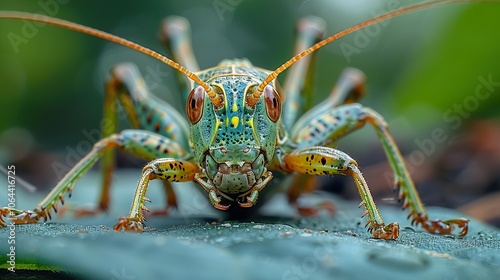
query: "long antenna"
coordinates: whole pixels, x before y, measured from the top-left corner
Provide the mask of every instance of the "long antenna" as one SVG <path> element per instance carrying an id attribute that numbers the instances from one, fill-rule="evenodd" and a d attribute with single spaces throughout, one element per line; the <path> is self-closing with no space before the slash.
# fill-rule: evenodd
<path id="1" fill-rule="evenodd" d="M 45 23 L 83 33 L 110 41 L 130 48 L 145 54 L 161 61 L 171 67 L 186 75 L 188 78 L 197 83 L 209 94 L 216 94 L 211 91 L 211 87 L 196 75 L 179 64 L 155 51 L 123 38 L 113 35 L 109 33 L 79 24 L 64 20 L 43 15 L 37 14 L 13 11 L 0 11 L 0 19 L 5 19 L 26 20 Z"/>
<path id="2" fill-rule="evenodd" d="M 358 24 L 332 35 L 329 37 L 317 43 L 309 48 L 294 56 L 268 75 L 265 79 L 254 92 L 253 94 L 248 96 L 249 102 L 255 104 L 258 100 L 263 91 L 265 86 L 275 79 L 284 71 L 300 59 L 308 55 L 330 43 L 340 38 L 366 27 L 391 18 L 397 16 L 411 12 L 440 5 L 455 3 L 485 2 L 498 2 L 493 0 L 489 1 L 473 0 L 443 0 L 439 1 L 426 2 L 398 9 L 384 14 Z"/>

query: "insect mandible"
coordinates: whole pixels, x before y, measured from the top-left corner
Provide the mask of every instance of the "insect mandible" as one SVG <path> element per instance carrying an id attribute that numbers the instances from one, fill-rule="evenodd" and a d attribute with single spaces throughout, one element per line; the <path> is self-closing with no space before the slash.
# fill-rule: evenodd
<path id="1" fill-rule="evenodd" d="M 55 18 L 19 12 L 0 11 L 0 19 L 30 20 L 54 25 L 105 39 L 131 48 L 160 60 L 184 75 L 181 84 L 186 105 L 187 119 L 167 103 L 150 94 L 137 68 L 131 64 L 121 64 L 115 67 L 106 86 L 105 117 L 115 120 L 114 125 L 103 132 L 103 138 L 95 144 L 91 152 L 76 165 L 69 172 L 33 210 L 21 210 L 4 207 L 0 209 L 0 226 L 5 226 L 2 216 L 7 217 L 18 224 L 29 223 L 51 218 L 51 211 L 57 211 L 58 202 L 64 203 L 65 194 L 70 193 L 78 178 L 92 167 L 98 159 L 103 158 L 103 189 L 98 211 L 104 211 L 108 206 L 115 147 L 149 161 L 142 171 L 129 215 L 119 218 L 114 230 L 143 231 L 144 217 L 147 187 L 151 180 L 159 179 L 164 180 L 168 206 L 175 207 L 176 201 L 170 182 L 195 181 L 205 190 L 212 205 L 219 210 L 232 211 L 253 207 L 268 184 L 290 173 L 296 173 L 288 192 L 289 200 L 300 212 L 307 213 L 311 210 L 297 206 L 297 197 L 306 190 L 313 175 L 347 175 L 353 178 L 362 200 L 360 205 L 366 208 L 363 217 L 368 215 L 367 228 L 375 238 L 396 239 L 399 234 L 399 225 L 395 222 L 386 224 L 379 213 L 357 163 L 347 154 L 331 147 L 335 141 L 368 123 L 375 129 L 395 176 L 395 185 L 404 209 L 408 208 L 412 223 L 421 226 L 430 233 L 450 234 L 458 227 L 462 236 L 467 234 L 469 220 L 462 218 L 447 220 L 429 219 L 400 153 L 382 117 L 374 111 L 357 103 L 363 94 L 364 75 L 359 71 L 351 68 L 345 71 L 327 100 L 306 112 L 300 101 L 305 91 L 302 85 L 307 83 L 310 54 L 335 40 L 372 24 L 413 11 L 449 3 L 470 1 L 435 1 L 410 6 L 381 15 L 326 38 L 322 40 L 323 27 L 312 19 L 304 20 L 299 27 L 297 50 L 298 54 L 273 71 L 255 67 L 246 59 L 225 60 L 215 67 L 200 71 L 190 48 L 181 49 L 171 46 L 173 60 L 132 42 L 99 30 Z M 188 40 L 184 20 L 176 18 L 165 24 L 165 41 Z M 116 99 L 120 100 L 134 129 L 116 132 L 116 117 L 112 107 Z M 288 76 L 296 80 L 287 79 L 282 90 L 275 78 L 293 65 Z"/>

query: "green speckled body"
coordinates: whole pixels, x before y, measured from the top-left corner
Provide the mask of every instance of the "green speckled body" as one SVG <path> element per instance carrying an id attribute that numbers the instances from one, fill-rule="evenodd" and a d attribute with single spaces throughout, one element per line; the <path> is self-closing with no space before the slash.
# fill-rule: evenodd
<path id="1" fill-rule="evenodd" d="M 102 157 L 103 185 L 97 212 L 108 210 L 112 170 L 114 166 L 114 147 L 150 161 L 142 170 L 129 215 L 120 219 L 113 229 L 143 231 L 146 194 L 150 180 L 163 179 L 167 197 L 167 209 L 178 206 L 170 182 L 196 181 L 207 191 L 210 202 L 216 208 L 239 218 L 255 205 L 258 197 L 267 196 L 268 190 L 277 191 L 280 184 L 288 187 L 288 200 L 300 213 L 314 214 L 317 209 L 299 206 L 297 200 L 300 195 L 314 189 L 314 175 L 324 176 L 338 174 L 352 176 L 366 210 L 362 216 L 368 215 L 367 227 L 375 238 L 394 239 L 399 236 L 399 225 L 395 223 L 385 224 L 376 207 L 367 184 L 354 159 L 343 152 L 332 148 L 334 142 L 368 123 L 375 129 L 394 174 L 394 185 L 399 188 L 399 199 L 403 201 L 403 208 L 408 208 L 413 223 L 432 233 L 450 234 L 456 226 L 461 229 L 460 235 L 467 235 L 468 221 L 462 218 L 446 220 L 429 219 L 401 155 L 382 117 L 371 109 L 356 103 L 364 94 L 364 76 L 359 70 L 346 69 L 326 101 L 312 108 L 310 102 L 313 92 L 310 87 L 313 55 L 305 57 L 334 39 L 336 34 L 320 42 L 326 25 L 318 18 L 305 18 L 297 24 L 298 37 L 295 56 L 274 71 L 270 71 L 255 67 L 245 59 L 225 60 L 215 67 L 200 71 L 191 49 L 188 33 L 189 25 L 185 19 L 172 17 L 165 21 L 162 33 L 166 43 L 177 63 L 163 57 L 163 61 L 185 75 L 178 81 L 186 103 L 187 120 L 169 104 L 154 97 L 148 90 L 136 66 L 125 62 L 115 67 L 107 84 L 103 118 L 108 122 L 103 131 L 103 138 L 95 144 L 92 150 L 71 169 L 32 212 L 0 206 L 0 227 L 6 226 L 3 216 L 18 224 L 36 222 L 42 218 L 49 219 L 58 201 L 64 203 L 64 192 L 70 192 L 78 178 L 92 167 L 97 160 Z M 115 37 L 63 21 L 32 15 L 6 12 L 2 18 L 28 19 L 57 25 L 110 39 Z M 124 107 L 134 130 L 127 130 L 117 133 L 118 119 L 115 103 L 118 99 Z M 284 83 L 287 100 L 277 90 L 276 77 L 292 65 Z M 401 14 L 400 10 L 378 17 L 382 19 Z M 131 42 L 116 39 L 115 42 L 131 46 Z M 372 20 L 357 26 L 367 26 L 377 22 Z M 413 6 L 418 9 L 432 3 Z M 189 84 L 184 77 L 192 80 Z"/>
<path id="2" fill-rule="evenodd" d="M 275 151 L 277 132 L 277 124 L 271 121 L 267 115 L 263 96 L 253 109 L 246 105 L 245 97 L 250 87 L 258 85 L 271 71 L 256 68 L 246 60 L 224 60 L 218 66 L 197 73 L 201 79 L 213 87 L 219 88 L 224 97 L 224 106 L 218 109 L 212 104 L 206 94 L 203 106 L 203 112 L 201 120 L 190 128 L 191 133 L 190 137 L 194 155 L 196 161 L 202 163 L 205 175 L 212 181 L 219 171 L 219 164 L 226 163 L 227 167 L 238 166 L 242 167 L 246 163 L 251 164 L 257 161 L 263 165 L 254 164 L 252 168 L 256 178 L 249 180 L 246 175 L 240 172 L 231 172 L 224 174 L 221 183 L 217 188 L 227 194 L 240 194 L 250 190 L 258 179 L 266 172 L 265 164 L 273 157 Z"/>

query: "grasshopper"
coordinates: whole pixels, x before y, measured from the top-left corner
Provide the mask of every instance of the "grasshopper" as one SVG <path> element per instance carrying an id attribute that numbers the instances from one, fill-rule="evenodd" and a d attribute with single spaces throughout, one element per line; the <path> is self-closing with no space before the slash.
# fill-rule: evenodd
<path id="1" fill-rule="evenodd" d="M 137 68 L 127 62 L 113 68 L 106 86 L 104 117 L 113 120 L 113 124 L 103 131 L 103 137 L 84 158 L 71 169 L 67 174 L 33 210 L 21 210 L 4 207 L 0 209 L 0 226 L 6 226 L 1 217 L 6 217 L 17 224 L 32 223 L 51 218 L 51 211 L 57 211 L 58 203 L 64 204 L 65 194 L 71 194 L 74 185 L 80 177 L 102 158 L 103 183 L 99 205 L 93 212 L 105 211 L 108 207 L 112 173 L 116 148 L 149 161 L 143 168 L 128 216 L 120 217 L 114 230 L 143 231 L 145 226 L 144 212 L 149 210 L 144 206 L 149 182 L 156 179 L 163 180 L 167 198 L 167 207 L 175 207 L 177 203 L 171 182 L 195 181 L 207 192 L 209 201 L 217 209 L 240 215 L 250 208 L 255 209 L 258 198 L 264 196 L 266 190 L 277 187 L 288 176 L 293 176 L 288 192 L 289 201 L 301 214 L 313 214 L 317 210 L 299 206 L 296 201 L 301 194 L 310 190 L 315 176 L 345 175 L 353 178 L 362 201 L 359 207 L 366 207 L 362 217 L 368 216 L 367 227 L 374 238 L 395 239 L 400 235 L 398 222 L 386 224 L 378 211 L 367 184 L 360 171 L 357 162 L 344 152 L 333 148 L 335 141 L 368 124 L 374 128 L 395 176 L 395 186 L 403 209 L 408 209 L 412 224 L 419 225 L 430 233 L 451 234 L 457 227 L 461 236 L 467 235 L 469 220 L 462 218 L 443 220 L 429 218 L 408 171 L 403 158 L 383 118 L 375 111 L 357 103 L 364 93 L 364 74 L 357 69 L 346 69 L 327 99 L 310 110 L 301 101 L 308 92 L 304 85 L 310 83 L 312 54 L 322 47 L 342 37 L 368 26 L 408 12 L 450 3 L 474 1 L 454 1 L 444 0 L 422 3 L 388 12 L 323 39 L 324 26 L 315 19 L 307 18 L 298 24 L 297 54 L 273 71 L 255 67 L 247 59 L 227 59 L 210 69 L 200 70 L 191 49 L 188 22 L 180 18 L 171 18 L 164 23 L 162 34 L 174 60 L 133 42 L 102 31 L 60 19 L 27 13 L 8 11 L 0 11 L 0 19 L 29 20 L 53 25 L 98 37 L 133 49 L 158 59 L 181 73 L 179 81 L 186 108 L 186 117 L 167 103 L 151 94 Z M 117 114 L 113 107 L 116 100 L 120 101 L 133 128 L 117 133 Z M 282 89 L 275 79 L 289 67 L 290 71 Z"/>

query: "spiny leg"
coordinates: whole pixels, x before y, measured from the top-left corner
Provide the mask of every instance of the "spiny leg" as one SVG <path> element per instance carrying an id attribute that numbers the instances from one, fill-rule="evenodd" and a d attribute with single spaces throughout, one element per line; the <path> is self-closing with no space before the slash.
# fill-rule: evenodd
<path id="1" fill-rule="evenodd" d="M 439 220 L 430 220 L 407 170 L 403 159 L 393 139 L 388 130 L 387 125 L 381 116 L 374 111 L 359 104 L 351 104 L 338 107 L 334 110 L 325 111 L 317 110 L 318 113 L 308 123 L 301 126 L 292 137 L 298 144 L 299 147 L 320 145 L 334 141 L 347 134 L 361 127 L 366 123 L 371 124 L 375 129 L 395 176 L 395 185 L 399 190 L 399 199 L 403 201 L 403 209 L 410 208 L 408 217 L 412 217 L 412 224 L 421 224 L 423 228 L 432 233 L 450 234 L 456 226 L 462 229 L 459 234 L 463 236 L 467 234 L 468 224 L 468 220 L 462 218 L 443 221 Z"/>
<path id="2" fill-rule="evenodd" d="M 138 68 L 134 64 L 124 63 L 114 67 L 111 72 L 111 77 L 108 83 L 107 94 L 115 97 L 113 98 L 119 100 L 127 115 L 129 121 L 134 128 L 151 131 L 175 141 L 185 149 L 189 149 L 189 125 L 184 115 L 180 113 L 170 104 L 158 98 L 150 92 Z"/>
<path id="3" fill-rule="evenodd" d="M 144 211 L 149 211 L 143 204 L 150 201 L 145 197 L 150 180 L 159 179 L 171 182 L 180 182 L 191 181 L 195 179 L 195 175 L 200 172 L 198 165 L 188 161 L 169 158 L 161 158 L 153 161 L 147 164 L 142 171 L 142 175 L 137 187 L 129 215 L 126 217 L 120 217 L 117 224 L 114 226 L 114 230 L 118 231 L 122 230 L 131 231 L 143 231 L 145 219 L 144 216 Z"/>
<path id="4" fill-rule="evenodd" d="M 34 223 L 38 221 L 42 218 L 46 220 L 51 218 L 51 210 L 57 211 L 57 204 L 59 200 L 64 205 L 64 196 L 67 191 L 71 197 L 73 187 L 77 180 L 94 165 L 97 160 L 108 150 L 118 147 L 124 151 L 145 159 L 165 157 L 182 158 L 187 156 L 187 153 L 177 144 L 171 140 L 155 133 L 137 130 L 126 130 L 118 134 L 114 134 L 97 142 L 91 151 L 75 165 L 51 191 L 37 206 L 33 211 L 28 211 L 6 208 L 0 209 L 1 214 L 8 214 L 13 222 L 17 224 L 30 223 Z"/>
<path id="5" fill-rule="evenodd" d="M 128 63 L 123 63 L 114 67 L 111 72 L 111 76 L 106 85 L 106 94 L 104 102 L 103 123 L 102 127 L 103 139 L 117 132 L 118 128 L 118 118 L 117 101 L 121 102 L 122 106 L 125 110 L 129 121 L 134 128 L 139 128 L 155 132 L 168 138 L 176 141 L 184 147 L 182 148 L 187 148 L 188 129 L 184 119 L 172 106 L 165 102 L 154 97 L 147 88 L 143 78 L 136 66 Z M 75 211 L 75 216 L 82 216 L 91 215 L 106 211 L 109 206 L 112 175 L 116 161 L 116 149 L 109 149 L 103 154 L 101 165 L 102 185 L 97 208 L 82 208 Z M 167 200 L 167 205 L 165 209 L 154 213 L 165 213 L 169 208 L 174 207 L 171 203 L 176 199 L 170 195 Z M 166 186 L 165 191 L 171 194 L 174 193 Z M 150 157 L 146 160 L 153 160 L 155 157 Z"/>
<path id="6" fill-rule="evenodd" d="M 321 105 L 303 115 L 295 124 L 295 129 L 299 130 L 312 121 L 319 112 L 325 112 L 333 109 L 342 104 L 355 102 L 360 99 L 364 94 L 364 87 L 365 75 L 360 71 L 353 68 L 347 68 L 342 73 L 336 85 L 331 92 L 329 96 Z M 326 201 L 316 206 L 318 207 L 306 207 L 297 205 L 297 200 L 300 194 L 312 191 L 315 187 L 315 176 L 299 175 L 295 175 L 294 179 L 288 191 L 288 199 L 290 204 L 295 206 L 299 213 L 303 215 L 313 215 L 317 213 L 319 209 L 325 209 L 332 213 L 334 212 L 334 207 L 333 203 Z"/>
<path id="7" fill-rule="evenodd" d="M 411 223 L 417 225 L 421 224 L 424 229 L 431 233 L 447 234 L 451 234 L 456 226 L 462 231 L 458 232 L 460 236 L 465 236 L 468 231 L 468 220 L 464 218 L 459 218 L 446 220 L 434 219 L 429 219 L 416 188 L 405 165 L 404 160 L 400 153 L 394 140 L 388 130 L 387 124 L 381 116 L 373 110 L 369 108 L 363 108 L 364 111 L 359 121 L 369 122 L 374 127 L 381 142 L 392 169 L 395 174 L 395 186 L 399 193 L 398 198 L 399 201 L 403 200 L 403 209 L 410 208 L 408 218 L 412 218 Z"/>
<path id="8" fill-rule="evenodd" d="M 318 116 L 334 110 L 341 105 L 356 102 L 364 96 L 365 90 L 364 81 L 365 83 L 365 75 L 360 70 L 353 68 L 345 68 L 341 74 L 336 84 L 329 95 L 328 98 L 307 112 L 296 122 L 291 131 L 291 134 L 295 142 L 305 146 L 309 145 L 306 140 L 311 136 L 306 129 L 304 132 L 304 127 L 309 126 L 311 122 L 324 121 L 328 121 L 325 119 L 318 119 Z"/>
<path id="9" fill-rule="evenodd" d="M 283 156 L 282 160 L 283 164 L 282 169 L 287 172 L 298 172 L 310 175 L 319 175 L 324 176 L 338 174 L 352 176 L 355 182 L 362 201 L 361 205 L 365 206 L 366 210 L 362 217 L 368 215 L 368 221 L 367 223 L 368 229 L 375 238 L 390 239 L 397 239 L 399 232 L 399 225 L 396 223 L 385 225 L 377 209 L 365 180 L 359 170 L 355 161 L 346 154 L 338 150 L 327 147 L 310 147 L 295 151 L 289 154 Z"/>
<path id="10" fill-rule="evenodd" d="M 286 128 L 290 129 L 293 125 L 298 117 L 311 107 L 313 94 L 312 87 L 312 79 L 314 67 L 315 54 L 304 58 L 291 66 L 285 80 L 283 89 L 284 94 L 281 98 L 285 101 L 281 118 Z M 294 53 L 298 53 L 308 48 L 319 41 L 324 37 L 325 29 L 325 25 L 324 21 L 318 18 L 310 16 L 302 19 L 298 22 L 296 28 L 297 35 L 295 46 Z"/>

